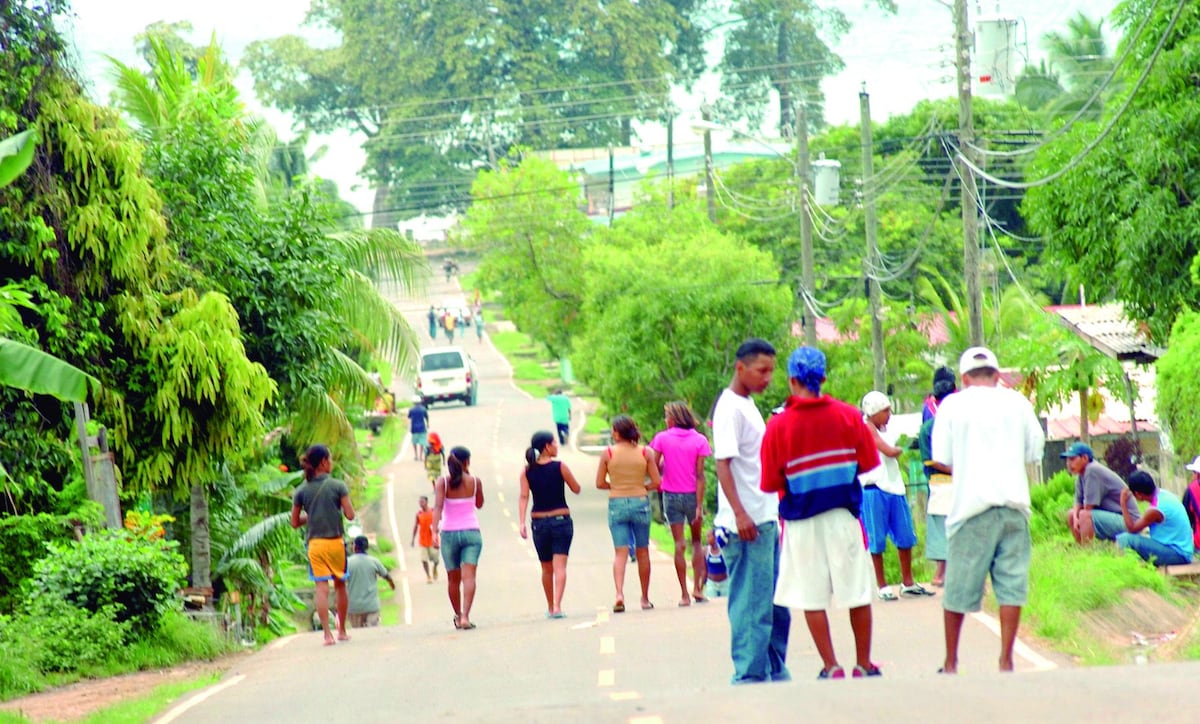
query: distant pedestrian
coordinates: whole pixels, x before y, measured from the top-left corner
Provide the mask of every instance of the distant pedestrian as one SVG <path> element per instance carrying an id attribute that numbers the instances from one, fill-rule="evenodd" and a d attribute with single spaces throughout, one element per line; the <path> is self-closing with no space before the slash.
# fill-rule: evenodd
<path id="1" fill-rule="evenodd" d="M 376 581 L 376 577 L 383 578 L 394 591 L 395 583 L 390 574 L 380 561 L 368 554 L 368 539 L 364 536 L 359 536 L 354 539 L 354 553 L 348 560 L 348 579 L 347 583 L 349 624 L 355 628 L 375 627 L 379 625 L 381 608 Z"/>
<path id="2" fill-rule="evenodd" d="M 437 479 L 441 476 L 445 461 L 444 446 L 437 432 L 429 432 L 423 456 L 426 475 L 431 485 L 435 484 Z"/>
<path id="3" fill-rule="evenodd" d="M 431 304 L 427 316 L 428 320 L 429 332 L 431 339 L 436 340 L 437 336 L 439 319 L 436 311 L 434 305 Z"/>
<path id="4" fill-rule="evenodd" d="M 705 479 L 704 458 L 713 455 L 708 441 L 697 429 L 697 422 L 693 413 L 685 401 L 667 402 L 664 412 L 667 429 L 655 435 L 649 447 L 657 453 L 657 463 L 662 476 L 663 511 L 674 540 L 674 563 L 681 590 L 680 606 L 689 606 L 693 597 L 698 603 L 706 600 L 703 594 L 705 577 L 704 556 L 701 540 L 704 513 Z M 684 533 L 685 524 L 690 529 L 691 555 L 694 576 L 691 596 L 687 584 L 687 560 Z"/>
<path id="5" fill-rule="evenodd" d="M 762 473 L 760 450 L 765 423 L 751 396 L 768 388 L 775 368 L 775 349 L 763 339 L 749 339 L 737 348 L 733 379 L 718 398 L 713 411 L 713 447 L 718 483 L 718 508 L 713 522 L 728 538 L 723 550 L 729 577 L 729 599 L 727 609 L 730 626 L 734 684 L 791 680 L 785 663 L 791 618 L 787 607 L 772 604 L 779 564 L 778 496 L 760 489 Z"/>
<path id="6" fill-rule="evenodd" d="M 332 459 L 327 446 L 317 444 L 309 447 L 300 460 L 306 481 L 294 491 L 290 523 L 293 528 L 306 527 L 306 544 L 311 578 L 315 583 L 315 602 L 326 645 L 335 645 L 329 622 L 329 581 L 334 582 L 337 616 L 337 640 L 346 641 L 350 639 L 345 629 L 348 612 L 348 599 L 346 587 L 347 565 L 344 537 L 343 518 L 354 521 L 355 513 L 346 483 L 331 477 Z"/>
<path id="7" fill-rule="evenodd" d="M 483 318 L 481 312 L 477 312 L 473 317 L 475 330 L 477 337 L 477 341 L 481 343 L 483 338 L 484 328 Z"/>
<path id="8" fill-rule="evenodd" d="M 951 469 L 956 498 L 947 520 L 948 552 L 943 602 L 946 651 L 941 673 L 957 673 L 959 639 L 965 613 L 979 611 L 988 573 L 999 608 L 1001 646 L 1000 671 L 1013 671 L 1013 650 L 1019 627 L 1021 610 L 1027 600 L 1031 542 L 1028 522 L 1031 513 L 1029 485 L 1025 466 L 1042 460 L 1045 436 L 1030 402 L 1018 392 L 1000 387 L 999 363 L 993 352 L 983 347 L 972 347 L 964 352 L 958 365 L 964 389 L 946 397 L 938 407 L 932 434 L 932 460 Z"/>
<path id="9" fill-rule="evenodd" d="M 871 391 L 866 394 L 861 403 L 863 418 L 878 450 L 878 464 L 872 472 L 862 475 L 862 503 L 861 518 L 868 540 L 868 545 L 874 567 L 879 600 L 896 601 L 896 595 L 885 579 L 883 557 L 889 536 L 896 547 L 901 571 L 901 595 L 923 596 L 935 594 L 914 581 L 912 571 L 911 552 L 917 541 L 913 526 L 911 510 L 907 500 L 905 484 L 899 468 L 898 459 L 903 451 L 896 444 L 900 436 L 887 428 L 891 418 L 891 402 L 883 392 Z"/>
<path id="10" fill-rule="evenodd" d="M 650 521 L 650 507 L 647 490 L 659 489 L 660 479 L 657 467 L 639 444 L 640 432 L 632 419 L 625 415 L 619 415 L 612 420 L 612 444 L 601 453 L 596 476 L 596 488 L 609 491 L 608 522 L 614 547 L 613 573 L 616 595 L 613 611 L 619 613 L 625 610 L 623 587 L 631 534 L 633 538 L 641 591 L 641 608 L 645 610 L 655 608 L 649 599 L 650 563 L 648 550 Z"/>
<path id="11" fill-rule="evenodd" d="M 476 593 L 476 571 L 482 547 L 482 538 L 476 510 L 483 507 L 484 499 L 481 480 L 469 472 L 471 452 L 463 446 L 452 448 L 447 461 L 448 475 L 439 478 L 436 483 L 433 528 L 440 531 L 440 547 L 447 575 L 449 599 L 454 613 L 454 625 L 456 629 L 473 629 L 477 626 L 470 620 L 470 613 Z"/>
<path id="12" fill-rule="evenodd" d="M 1120 548 L 1134 551 L 1144 560 L 1152 562 L 1155 566 L 1191 564 L 1195 551 L 1188 517 L 1180 498 L 1170 491 L 1157 487 L 1152 477 L 1144 470 L 1136 470 L 1129 476 L 1128 487 L 1121 494 L 1127 531 L 1117 536 L 1116 541 Z M 1130 514 L 1124 502 L 1130 498 L 1149 504 L 1149 508 L 1139 517 Z M 1140 535 L 1143 530 L 1148 531 L 1148 536 Z"/>
<path id="13" fill-rule="evenodd" d="M 438 576 L 439 557 L 436 542 L 436 533 L 433 528 L 433 512 L 429 506 L 428 496 L 421 495 L 419 499 L 419 508 L 415 516 L 410 547 L 419 544 L 421 550 L 420 558 L 428 583 L 432 583 Z"/>
<path id="14" fill-rule="evenodd" d="M 429 422 L 429 413 L 422 400 L 421 396 L 417 395 L 413 399 L 413 403 L 406 414 L 409 420 L 411 443 L 413 447 L 414 460 L 422 460 L 427 442 L 427 434 Z"/>
<path id="15" fill-rule="evenodd" d="M 565 618 L 561 607 L 566 581 L 566 567 L 574 530 L 573 521 L 564 495 L 567 488 L 577 495 L 581 492 L 581 487 L 566 464 L 554 459 L 558 452 L 558 445 L 553 434 L 547 431 L 539 431 L 532 436 L 530 445 L 525 454 L 526 465 L 520 476 L 519 513 L 519 534 L 524 539 L 528 537 L 527 510 L 532 495 L 531 527 L 534 546 L 541 566 L 541 581 L 547 604 L 547 618 Z"/>
<path id="16" fill-rule="evenodd" d="M 931 584 L 939 588 L 944 586 L 947 548 L 945 521 L 953 506 L 954 490 L 949 468 L 932 460 L 932 431 L 935 418 L 931 416 L 923 422 L 918 435 L 918 443 L 923 463 L 923 473 L 928 486 L 928 497 L 926 507 L 926 532 L 925 551 L 927 559 L 934 562 L 936 568 Z M 948 379 L 935 379 L 932 395 L 935 407 L 956 390 L 956 385 L 952 378 Z"/>
<path id="17" fill-rule="evenodd" d="M 453 343 L 456 325 L 457 324 L 456 315 L 451 309 L 447 308 L 444 313 L 442 320 L 443 329 L 444 329 L 448 343 Z"/>
<path id="18" fill-rule="evenodd" d="M 870 659 L 872 628 L 872 590 L 871 567 L 858 520 L 863 494 L 857 478 L 881 466 L 875 438 L 857 409 L 820 392 L 826 378 L 824 353 L 807 345 L 793 351 L 788 360 L 789 396 L 784 410 L 768 420 L 762 444 L 762 491 L 782 494 L 778 513 L 785 520 L 779 578 L 774 599 L 776 605 L 802 609 L 812 639 L 823 664 L 818 679 L 846 678 L 833 647 L 827 613 L 832 598 L 849 610 L 849 618 L 855 641 L 854 678 L 881 676 L 881 671 Z"/>
<path id="19" fill-rule="evenodd" d="M 547 398 L 552 408 L 552 418 L 556 426 L 559 444 L 566 445 L 569 440 L 571 416 L 571 405 L 569 397 L 565 395 L 563 389 L 559 388 Z"/>

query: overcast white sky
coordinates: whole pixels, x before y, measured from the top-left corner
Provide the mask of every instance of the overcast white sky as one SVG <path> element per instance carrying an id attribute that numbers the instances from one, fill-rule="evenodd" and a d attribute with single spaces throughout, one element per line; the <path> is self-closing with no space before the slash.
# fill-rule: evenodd
<path id="1" fill-rule="evenodd" d="M 857 123 L 859 112 L 858 91 L 864 81 L 871 96 L 872 112 L 877 121 L 908 110 L 920 99 L 950 96 L 954 86 L 946 80 L 952 73 L 953 24 L 951 14 L 939 0 L 899 0 L 897 16 L 885 16 L 868 0 L 835 0 L 855 26 L 835 48 L 847 64 L 845 71 L 825 82 L 827 120 L 833 123 Z M 274 0 L 267 2 L 236 0 L 75 0 L 71 27 L 85 71 L 92 80 L 97 100 L 109 98 L 106 54 L 127 62 L 138 62 L 133 37 L 151 22 L 189 20 L 194 28 L 193 43 L 205 42 L 214 31 L 225 52 L 236 63 L 250 41 L 297 33 L 316 40 L 325 39 L 316 30 L 300 28 L 310 0 Z M 1080 11 L 1106 18 L 1117 2 L 1113 0 L 983 0 L 981 14 L 971 2 L 971 18 L 994 11 L 998 4 L 1003 15 L 1019 18 L 1028 35 L 1032 59 L 1042 58 L 1039 40 L 1047 31 L 1063 29 L 1066 19 Z M 356 173 L 365 159 L 355 138 L 346 132 L 314 139 L 314 146 L 327 145 L 330 151 L 314 166 L 317 173 L 338 183 L 343 195 L 363 211 L 370 210 L 372 194 Z M 282 138 L 292 137 L 289 118 L 261 106 L 254 97 L 249 77 L 243 77 L 241 86 L 246 104 L 274 125 Z M 697 113 L 703 98 L 716 99 L 717 80 L 709 78 L 692 95 L 680 94 L 674 99 L 684 116 Z M 644 128 L 640 140 L 647 144 L 662 143 L 662 129 Z M 688 141 L 685 130 L 675 134 L 681 143 Z"/>

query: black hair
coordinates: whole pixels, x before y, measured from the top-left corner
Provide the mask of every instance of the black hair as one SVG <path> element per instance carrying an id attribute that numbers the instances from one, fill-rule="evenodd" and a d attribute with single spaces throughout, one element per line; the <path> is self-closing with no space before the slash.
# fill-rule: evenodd
<path id="1" fill-rule="evenodd" d="M 636 424 L 632 418 L 626 415 L 618 415 L 612 419 L 611 426 L 614 432 L 618 434 L 622 440 L 636 444 L 641 438 L 640 432 Z"/>
<path id="2" fill-rule="evenodd" d="M 527 463 L 527 467 L 534 465 L 543 450 L 548 445 L 555 440 L 555 435 L 547 431 L 537 431 L 531 438 L 530 446 L 525 452 L 525 458 Z"/>
<path id="3" fill-rule="evenodd" d="M 937 383 L 941 381 L 947 381 L 953 385 L 956 381 L 954 373 L 946 366 L 941 366 L 934 370 L 932 383 L 935 390 L 937 387 Z"/>
<path id="4" fill-rule="evenodd" d="M 448 484 L 449 488 L 453 489 L 458 487 L 462 484 L 463 476 L 466 467 L 470 459 L 470 452 L 467 448 L 460 446 L 456 446 L 450 450 L 450 454 L 447 461 L 449 472 L 449 479 Z"/>
<path id="5" fill-rule="evenodd" d="M 956 391 L 956 384 L 951 380 L 937 380 L 933 386 L 933 397 L 939 402 L 952 393 Z"/>
<path id="6" fill-rule="evenodd" d="M 1129 475 L 1128 484 L 1129 489 L 1133 492 L 1148 496 L 1153 496 L 1157 487 L 1151 475 L 1143 470 L 1136 470 Z"/>
<path id="7" fill-rule="evenodd" d="M 331 457 L 329 449 L 325 445 L 319 444 L 314 444 L 307 449 L 300 459 L 300 463 L 306 480 L 311 480 L 317 475 L 316 471 L 325 460 Z"/>
<path id="8" fill-rule="evenodd" d="M 364 536 L 359 536 L 354 539 L 354 549 L 356 553 L 364 553 L 368 550 L 369 543 L 368 539 Z"/>
<path id="9" fill-rule="evenodd" d="M 761 355 L 776 356 L 776 350 L 770 343 L 760 338 L 751 338 L 744 341 L 736 350 L 736 359 L 741 362 L 745 363 Z"/>

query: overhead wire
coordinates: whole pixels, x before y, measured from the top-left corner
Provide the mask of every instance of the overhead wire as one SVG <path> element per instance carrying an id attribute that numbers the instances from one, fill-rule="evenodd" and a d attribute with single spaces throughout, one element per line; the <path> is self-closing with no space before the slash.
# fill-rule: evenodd
<path id="1" fill-rule="evenodd" d="M 1002 187 L 1014 189 L 1027 189 L 1039 187 L 1050 183 L 1060 178 L 1080 164 L 1090 153 L 1104 141 L 1127 111 L 1148 77 L 1174 28 L 1188 0 L 1180 0 L 1164 32 L 1147 61 L 1139 77 L 1119 108 L 1110 118 L 1099 134 L 1059 169 L 1046 176 L 1036 180 L 1019 182 L 1009 181 L 993 176 L 982 169 L 959 150 L 955 157 L 972 170 L 976 175 Z"/>

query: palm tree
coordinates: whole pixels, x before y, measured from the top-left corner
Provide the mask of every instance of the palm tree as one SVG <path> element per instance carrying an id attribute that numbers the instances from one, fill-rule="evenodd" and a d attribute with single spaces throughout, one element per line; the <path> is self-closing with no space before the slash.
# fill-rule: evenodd
<path id="1" fill-rule="evenodd" d="M 1103 109 L 1103 96 L 1113 93 L 1114 88 L 1103 88 L 1104 82 L 1113 68 L 1113 59 L 1103 34 L 1103 20 L 1093 20 L 1081 12 L 1067 21 L 1066 31 L 1052 31 L 1043 36 L 1042 44 L 1048 55 L 1048 63 L 1045 59 L 1037 66 L 1028 66 L 1017 82 L 1016 96 L 1019 103 L 1027 108 L 1043 111 L 1052 118 L 1074 115 L 1083 111 L 1082 116 L 1088 120 L 1099 119 Z"/>

